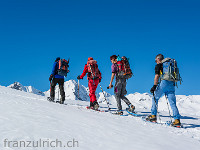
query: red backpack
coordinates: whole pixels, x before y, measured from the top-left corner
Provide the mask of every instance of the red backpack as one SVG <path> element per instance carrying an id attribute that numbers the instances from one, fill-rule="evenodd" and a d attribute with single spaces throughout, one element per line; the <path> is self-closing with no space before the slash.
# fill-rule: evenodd
<path id="1" fill-rule="evenodd" d="M 129 61 L 125 56 L 121 57 L 119 55 L 117 59 L 118 73 L 117 74 L 119 78 L 124 78 L 128 79 L 132 77 L 133 74 L 131 69 L 130 66 Z"/>
<path id="2" fill-rule="evenodd" d="M 60 59 L 58 62 L 59 65 L 58 70 L 58 75 L 65 76 L 67 76 L 67 73 L 70 71 L 68 70 L 69 64 L 68 66 L 69 62 L 69 59 L 68 61 L 64 59 Z"/>
<path id="3" fill-rule="evenodd" d="M 98 68 L 97 61 L 95 60 L 90 60 L 87 62 L 88 72 L 88 78 L 93 79 L 99 79 L 101 76 L 100 72 Z"/>
<path id="4" fill-rule="evenodd" d="M 122 59 L 121 61 L 117 61 L 118 70 L 119 72 L 123 71 L 123 73 L 125 69 L 124 68 L 124 63 Z"/>

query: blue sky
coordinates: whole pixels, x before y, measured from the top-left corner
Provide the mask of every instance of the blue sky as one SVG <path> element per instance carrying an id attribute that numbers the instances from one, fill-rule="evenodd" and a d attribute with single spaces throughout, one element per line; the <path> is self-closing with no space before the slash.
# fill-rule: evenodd
<path id="1" fill-rule="evenodd" d="M 99 67 L 103 75 L 102 85 L 105 90 L 109 83 L 111 74 L 111 64 L 109 58 L 112 54 L 124 55 L 130 58 L 130 62 L 135 76 L 129 80 L 127 87 L 128 93 L 140 92 L 141 93 L 148 92 L 153 84 L 155 61 L 155 57 L 158 53 L 162 53 L 167 57 L 171 57 L 177 59 L 183 81 L 183 84 L 177 89 L 176 93 L 185 95 L 200 94 L 200 78 L 199 80 L 200 69 L 198 69 L 200 65 L 200 18 L 200 2 L 197 0 L 126 0 L 77 0 L 72 1 L 68 0 L 7 0 L 5 1 L 0 1 L 0 58 L 1 64 L 0 85 L 6 86 L 16 81 L 20 82 L 24 85 L 31 85 L 38 89 L 44 91 L 49 89 L 49 82 L 48 80 L 55 58 L 59 56 L 63 58 L 70 58 L 70 73 L 66 80 L 75 79 L 82 72 L 88 57 L 93 57 L 98 61 Z M 87 87 L 87 81 L 85 77 L 81 83 Z"/>

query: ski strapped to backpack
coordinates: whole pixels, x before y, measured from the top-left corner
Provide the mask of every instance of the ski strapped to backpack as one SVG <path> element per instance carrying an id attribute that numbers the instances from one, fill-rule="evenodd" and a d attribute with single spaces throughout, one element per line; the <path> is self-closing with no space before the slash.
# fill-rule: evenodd
<path id="1" fill-rule="evenodd" d="M 90 60 L 87 62 L 88 72 L 88 80 L 89 78 L 94 80 L 96 79 L 99 79 L 101 76 L 97 63 L 97 61 L 95 60 Z"/>
<path id="2" fill-rule="evenodd" d="M 182 79 L 180 75 L 179 70 L 179 69 L 177 65 L 177 63 L 175 59 L 168 58 L 164 58 L 166 59 L 162 60 L 163 68 L 163 72 L 161 72 L 161 78 L 159 79 L 163 80 L 174 81 L 176 84 L 176 86 L 178 81 L 179 81 L 181 85 Z"/>
<path id="3" fill-rule="evenodd" d="M 130 69 L 129 59 L 124 56 L 122 57 L 118 56 L 117 61 L 118 71 L 117 76 L 120 78 L 124 78 L 128 79 L 132 77 L 133 75 L 131 68 Z"/>
<path id="4" fill-rule="evenodd" d="M 58 70 L 58 75 L 65 76 L 67 76 L 68 71 L 69 73 L 68 67 L 69 69 L 69 58 L 68 61 L 64 59 L 60 59 L 58 62 L 59 65 Z"/>

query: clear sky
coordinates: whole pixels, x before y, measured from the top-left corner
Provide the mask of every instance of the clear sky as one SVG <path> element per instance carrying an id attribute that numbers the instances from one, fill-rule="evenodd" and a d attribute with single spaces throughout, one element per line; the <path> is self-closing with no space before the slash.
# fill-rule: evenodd
<path id="1" fill-rule="evenodd" d="M 49 89 L 49 82 L 48 80 L 55 58 L 59 56 L 66 59 L 70 58 L 70 72 L 66 80 L 75 79 L 78 75 L 82 73 L 84 66 L 87 62 L 87 58 L 91 56 L 98 61 L 99 67 L 103 75 L 102 85 L 104 89 L 108 86 L 111 74 L 111 64 L 109 57 L 114 54 L 129 57 L 134 76 L 128 82 L 127 89 L 129 93 L 139 92 L 141 93 L 148 92 L 153 85 L 155 61 L 155 57 L 158 53 L 162 53 L 166 57 L 171 57 L 177 59 L 183 81 L 183 84 L 177 89 L 176 93 L 185 95 L 200 94 L 200 55 L 200 2 L 197 0 L 4 0 L 0 0 L 0 60 L 1 64 L 0 85 L 6 86 L 16 81 L 18 81 L 24 85 L 31 85 L 38 89 L 45 91 Z M 81 83 L 87 87 L 86 76 Z"/>

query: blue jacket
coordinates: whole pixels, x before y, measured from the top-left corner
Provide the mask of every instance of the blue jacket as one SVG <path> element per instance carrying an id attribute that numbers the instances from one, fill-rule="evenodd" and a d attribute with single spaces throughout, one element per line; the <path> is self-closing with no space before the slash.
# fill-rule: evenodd
<path id="1" fill-rule="evenodd" d="M 58 71 L 59 66 L 58 62 L 55 62 L 53 65 L 52 73 L 51 73 L 54 77 L 55 78 L 59 78 L 64 79 L 64 76 L 58 75 L 57 69 Z"/>

